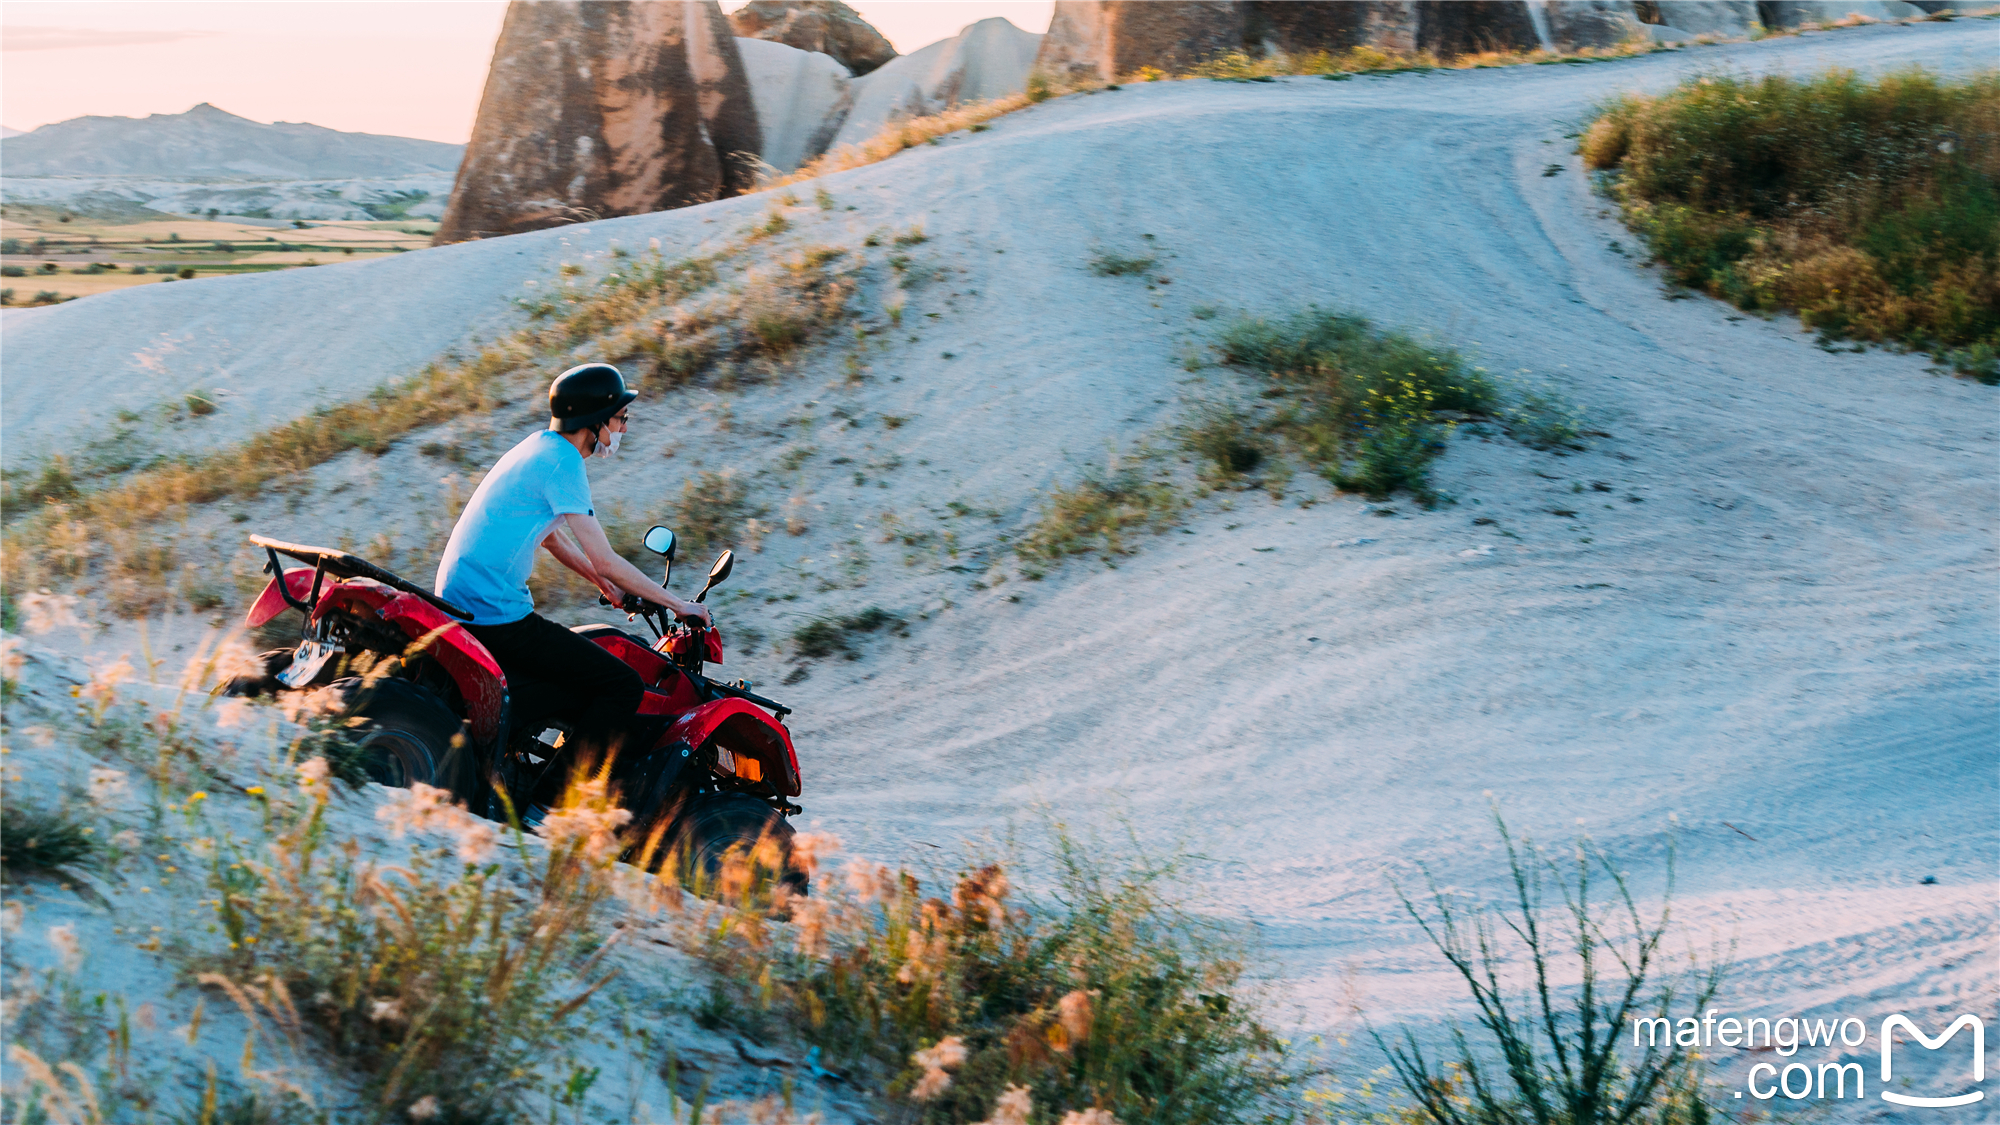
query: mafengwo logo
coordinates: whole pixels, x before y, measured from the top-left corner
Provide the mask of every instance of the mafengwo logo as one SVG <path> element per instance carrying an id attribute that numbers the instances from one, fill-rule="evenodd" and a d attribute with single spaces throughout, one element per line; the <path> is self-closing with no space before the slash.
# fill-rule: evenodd
<path id="1" fill-rule="evenodd" d="M 1773 1051 L 1788 1060 L 1803 1048 L 1816 1047 L 1829 1052 L 1866 1045 L 1867 1025 L 1859 1018 L 1830 1019 L 1721 1017 L 1711 1008 L 1705 1014 L 1673 1020 L 1664 1016 L 1633 1019 L 1633 1047 L 1721 1047 Z M 1812 1062 L 1756 1063 L 1749 1068 L 1745 1086 L 1732 1097 L 1760 1100 L 1866 1100 L 1865 1071 L 1860 1063 L 1840 1060 L 1842 1053 L 1831 1058 L 1822 1057 Z M 1905 1031 L 1922 1050 L 1941 1050 L 1962 1031 L 1970 1029 L 1972 1083 L 1985 1081 L 1983 1021 L 1970 1014 L 1961 1014 L 1934 1038 L 1903 1013 L 1887 1016 L 1879 1026 L 1881 1087 L 1895 1083 L 1895 1047 L 1908 1044 L 1896 1034 Z M 1977 1089 L 1949 1095 L 1925 1096 L 1878 1087 L 1879 1098 L 1895 1105 L 1918 1108 L 1950 1108 L 1982 1102 L 1985 1092 Z M 1937 1082 L 1955 1069 L 1948 1066 L 1937 1072 Z"/>
<path id="2" fill-rule="evenodd" d="M 1893 1032 L 1899 1028 L 1906 1029 L 1924 1049 L 1939 1050 L 1962 1029 L 1970 1028 L 1972 1047 L 1972 1075 L 1974 1082 L 1983 1082 L 1985 1076 L 1983 1023 L 1975 1016 L 1968 1014 L 1961 1015 L 1935 1039 L 1925 1035 L 1907 1016 L 1899 1013 L 1885 1018 L 1880 1028 L 1881 1048 L 1881 1079 L 1886 1086 L 1893 1078 L 1892 1063 Z M 1900 1105 L 1915 1107 L 1939 1108 L 1967 1105 L 1983 1100 L 1984 1091 L 1978 1090 L 1949 1097 L 1923 1097 L 1908 1095 L 1884 1089 L 1880 1094 L 1883 1100 Z"/>

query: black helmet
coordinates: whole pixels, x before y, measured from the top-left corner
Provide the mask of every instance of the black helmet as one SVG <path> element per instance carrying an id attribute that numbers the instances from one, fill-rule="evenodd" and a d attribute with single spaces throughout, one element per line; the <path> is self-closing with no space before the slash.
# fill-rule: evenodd
<path id="1" fill-rule="evenodd" d="M 637 398 L 637 392 L 628 390 L 618 369 L 606 363 L 588 363 L 569 369 L 555 379 L 549 388 L 550 429 L 566 433 L 599 426 Z"/>

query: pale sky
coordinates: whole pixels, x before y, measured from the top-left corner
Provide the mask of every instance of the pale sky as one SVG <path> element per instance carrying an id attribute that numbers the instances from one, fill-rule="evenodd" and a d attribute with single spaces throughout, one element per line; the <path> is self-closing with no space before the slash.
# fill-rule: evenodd
<path id="1" fill-rule="evenodd" d="M 256 121 L 303 121 L 332 128 L 462 143 L 468 138 L 505 6 L 500 0 L 248 0 L 242 2 L 7 0 L 0 10 L 0 123 L 20 131 L 82 115 L 145 116 L 154 113 L 179 113 L 202 101 Z M 1053 0 L 848 0 L 902 52 L 907 54 L 982 18 L 1001 15 L 1026 31 L 1045 32 Z M 727 12 L 748 0 L 723 0 Z"/>

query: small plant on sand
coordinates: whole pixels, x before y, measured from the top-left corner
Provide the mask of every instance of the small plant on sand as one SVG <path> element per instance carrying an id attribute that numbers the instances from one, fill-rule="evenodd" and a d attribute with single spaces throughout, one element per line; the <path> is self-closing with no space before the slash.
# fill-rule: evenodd
<path id="1" fill-rule="evenodd" d="M 1501 412 L 1509 436 L 1533 448 L 1548 450 L 1580 448 L 1583 435 L 1581 414 L 1563 395 L 1549 387 L 1527 387 L 1517 391 Z"/>
<path id="2" fill-rule="evenodd" d="M 1551 856 L 1509 833 L 1496 808 L 1494 819 L 1507 855 L 1512 893 L 1506 908 L 1470 908 L 1425 873 L 1428 900 L 1421 904 L 1396 888 L 1405 908 L 1465 984 L 1477 1008 L 1476 1023 L 1484 1041 L 1476 1045 L 1456 1027 L 1449 1059 L 1430 1058 L 1409 1031 L 1399 1043 L 1377 1038 L 1424 1125 L 1695 1125 L 1715 1119 L 1702 1099 L 1698 1057 L 1669 1036 L 1623 1049 L 1639 1020 L 1671 1020 L 1674 1008 L 1699 1012 L 1715 996 L 1728 963 L 1719 957 L 1707 968 L 1677 968 L 1665 944 L 1673 883 L 1673 852 L 1669 846 L 1664 890 L 1657 917 L 1643 915 L 1623 874 L 1604 851 L 1587 838 L 1578 839 L 1568 860 Z M 1594 880 L 1609 880 L 1613 893 L 1608 908 L 1590 898 Z M 1508 979 L 1525 958 L 1527 981 Z M 1560 905 L 1548 903 L 1551 888 Z"/>
<path id="3" fill-rule="evenodd" d="M 99 851 L 92 827 L 85 819 L 66 807 L 51 808 L 10 802 L 0 813 L 0 868 L 11 874 L 26 872 L 52 873 L 67 867 L 91 867 Z"/>
<path id="4" fill-rule="evenodd" d="M 1433 408 L 1436 393 L 1406 379 L 1398 386 L 1372 388 L 1360 408 L 1351 462 L 1329 475 L 1337 486 L 1381 500 L 1398 491 L 1407 492 L 1428 508 L 1438 501 L 1430 482 L 1430 465 L 1444 450 L 1452 421 L 1439 421 Z"/>
<path id="5" fill-rule="evenodd" d="M 1241 479 L 1265 465 L 1275 452 L 1271 440 L 1251 413 L 1239 407 L 1223 404 L 1204 404 L 1196 407 L 1181 430 L 1180 441 L 1182 448 L 1200 458 L 1204 477 L 1216 483 L 1230 483 Z"/>
<path id="6" fill-rule="evenodd" d="M 1282 1101 L 1311 1075 L 1240 994 L 1244 953 L 1213 925 L 1180 909 L 1162 893 L 1172 869 L 1110 863 L 1074 841 L 1058 837 L 1056 883 L 1045 897 L 1022 901 L 999 863 L 970 862 L 931 894 L 917 874 L 862 861 L 848 864 L 841 879 L 823 874 L 810 899 L 789 900 L 789 925 L 772 924 L 762 900 L 741 909 L 718 905 L 688 919 L 699 955 L 716 971 L 705 1018 L 767 1034 L 791 1032 L 868 1086 L 882 1086 L 911 1119 L 943 1124 L 1004 1120 L 1024 1125 L 1031 1105 L 1097 1123 L 1216 1125 L 1267 1121 L 1286 1112 Z M 824 869 L 837 840 L 802 835 L 792 853 Z"/>
<path id="7" fill-rule="evenodd" d="M 1101 249 L 1094 252 L 1088 262 L 1088 267 L 1091 273 L 1098 276 L 1129 276 L 1142 274 L 1153 266 L 1157 259 L 1151 256 L 1143 257 L 1132 257 Z"/>
<path id="8" fill-rule="evenodd" d="M 703 471 L 696 477 L 685 482 L 671 515 L 671 524 L 682 545 L 677 557 L 691 559 L 734 544 L 741 532 L 746 510 L 747 489 L 741 480 L 729 472 Z"/>
<path id="9" fill-rule="evenodd" d="M 1789 309 L 1826 336 L 1920 347 L 1976 377 L 1982 370 L 1972 349 L 2000 345 L 2000 70 L 1947 80 L 1913 69 L 1865 80 L 1852 71 L 1834 70 L 1813 77 L 1713 75 L 1689 80 L 1662 96 L 1627 95 L 1604 106 L 1580 143 L 1587 165 L 1607 173 L 1628 224 L 1641 233 L 1672 280 L 1751 309 Z"/>
<path id="10" fill-rule="evenodd" d="M 1185 501 L 1174 484 L 1159 471 L 1154 454 L 1143 449 L 1120 464 L 1115 460 L 1106 474 L 1089 474 L 1072 486 L 1052 490 L 1032 526 L 1016 544 L 1017 553 L 1028 561 L 1050 564 L 1072 555 L 1097 554 L 1107 561 L 1136 549 L 1133 540 L 1139 534 L 1157 534 L 1171 527 L 1185 507 Z"/>
<path id="11" fill-rule="evenodd" d="M 1399 332 L 1378 330 L 1363 317 L 1311 307 L 1281 319 L 1239 318 L 1221 331 L 1216 346 L 1226 362 L 1258 371 L 1270 381 L 1261 394 L 1279 404 L 1273 427 L 1295 451 L 1336 485 L 1380 498 L 1404 490 L 1428 506 L 1438 499 L 1429 481 L 1430 466 L 1443 450 L 1450 428 L 1458 418 L 1489 416 L 1501 406 L 1499 387 L 1483 370 L 1469 365 L 1455 350 Z"/>
<path id="12" fill-rule="evenodd" d="M 908 636 L 908 625 L 903 617 L 877 607 L 870 607 L 858 613 L 841 616 L 816 618 L 799 627 L 792 635 L 795 652 L 802 658 L 819 659 L 839 654 L 850 660 L 860 659 L 861 652 L 855 640 L 857 636 L 886 630 L 892 636 Z"/>

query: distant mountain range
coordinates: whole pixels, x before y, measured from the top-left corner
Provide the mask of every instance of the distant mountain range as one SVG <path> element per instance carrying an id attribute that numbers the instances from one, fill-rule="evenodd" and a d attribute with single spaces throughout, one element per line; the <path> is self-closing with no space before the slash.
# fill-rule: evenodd
<path id="1" fill-rule="evenodd" d="M 464 146 L 419 139 L 340 131 L 303 123 L 260 124 L 203 102 L 183 114 L 154 114 L 144 118 L 87 116 L 46 125 L 24 134 L 10 130 L 0 142 L 0 170 L 7 177 L 135 175 L 179 179 L 198 178 L 306 180 L 395 177 L 456 172 Z"/>

